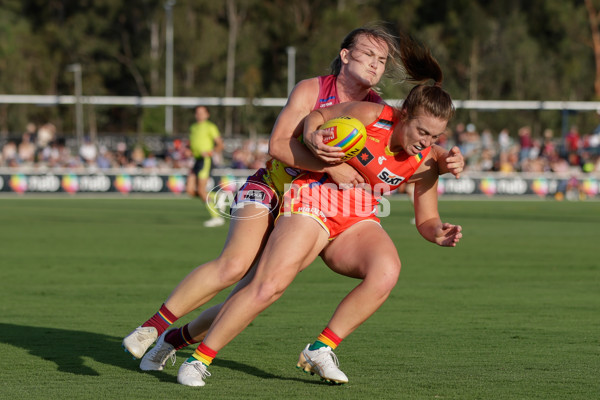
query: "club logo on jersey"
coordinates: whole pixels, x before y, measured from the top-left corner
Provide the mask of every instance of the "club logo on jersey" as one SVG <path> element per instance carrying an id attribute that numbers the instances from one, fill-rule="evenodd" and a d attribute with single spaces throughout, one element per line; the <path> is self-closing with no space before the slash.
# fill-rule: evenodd
<path id="1" fill-rule="evenodd" d="M 389 130 L 391 129 L 393 125 L 392 121 L 387 120 L 383 119 L 379 119 L 374 125 L 374 127 L 382 129 Z"/>
<path id="2" fill-rule="evenodd" d="M 382 169 L 377 176 L 381 181 L 386 183 L 391 186 L 397 186 L 402 182 L 406 179 L 405 178 L 401 176 L 395 174 L 390 171 L 386 168 Z"/>
<path id="3" fill-rule="evenodd" d="M 265 193 L 259 190 L 249 190 L 244 192 L 243 197 L 244 200 L 260 201 L 264 201 L 265 197 Z"/>
<path id="4" fill-rule="evenodd" d="M 325 108 L 330 106 L 334 104 L 334 100 L 337 98 L 334 96 L 330 96 L 330 97 L 322 99 L 319 99 L 320 105 L 319 103 L 319 108 Z"/>
<path id="5" fill-rule="evenodd" d="M 360 163 L 364 166 L 365 166 L 371 162 L 374 158 L 374 157 L 369 151 L 366 147 L 358 154 L 358 156 L 357 157 Z"/>

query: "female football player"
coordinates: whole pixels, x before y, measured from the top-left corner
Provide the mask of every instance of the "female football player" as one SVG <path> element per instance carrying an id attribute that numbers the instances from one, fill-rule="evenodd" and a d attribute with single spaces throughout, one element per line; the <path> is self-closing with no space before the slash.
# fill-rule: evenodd
<path id="1" fill-rule="evenodd" d="M 432 145 L 445 131 L 454 111 L 450 95 L 441 88 L 442 70 L 428 50 L 405 38 L 401 43 L 401 57 L 408 75 L 418 84 L 411 91 L 399 110 L 386 105 L 364 102 L 345 103 L 311 112 L 304 122 L 304 133 L 312 132 L 329 119 L 343 115 L 357 118 L 366 126 L 368 134 L 366 149 L 347 163 L 361 174 L 366 186 L 341 190 L 325 172 L 314 172 L 300 175 L 285 194 L 279 217 L 260 258 L 254 278 L 225 302 L 204 339 L 195 352 L 179 369 L 178 382 L 190 386 L 203 386 L 205 377 L 209 376 L 207 368 L 220 350 L 236 336 L 261 312 L 280 297 L 299 271 L 304 270 L 323 250 L 335 254 L 352 251 L 354 258 L 351 262 L 334 264 L 331 269 L 345 275 L 361 278 L 362 282 L 343 299 L 327 326 L 312 345 L 307 345 L 300 355 L 298 366 L 331 382 L 344 383 L 349 380 L 337 365 L 337 359 L 331 350 L 379 308 L 394 287 L 400 272 L 400 262 L 395 246 L 373 213 L 363 213 L 365 203 L 368 210 L 375 209 L 380 195 L 394 190 L 407 180 L 415 182 L 415 214 L 417 230 L 425 239 L 441 246 L 454 247 L 462 237 L 461 226 L 442 222 L 438 213 L 437 200 L 438 161 L 442 154 Z M 351 206 L 361 204 L 359 210 Z"/>
<path id="2" fill-rule="evenodd" d="M 343 102 L 355 100 L 363 100 L 379 103 L 383 100 L 371 89 L 381 78 L 389 61 L 395 66 L 396 39 L 381 28 L 360 28 L 351 32 L 343 41 L 339 55 L 332 65 L 332 75 L 304 80 L 297 84 L 275 124 L 270 141 L 270 153 L 276 157 L 249 179 L 236 195 L 228 237 L 224 249 L 219 257 L 194 269 L 175 289 L 156 314 L 126 337 L 122 345 L 137 358 L 142 357 L 151 344 L 160 336 L 158 343 L 143 359 L 139 367 L 144 370 L 161 370 L 169 357 L 178 349 L 201 340 L 222 305 L 217 305 L 205 311 L 195 320 L 179 329 L 169 331 L 162 335 L 174 321 L 204 304 L 222 290 L 239 281 L 247 274 L 234 292 L 250 280 L 253 273 L 247 273 L 259 256 L 273 225 L 284 184 L 289 183 L 301 168 L 313 171 L 327 172 L 334 182 L 341 184 L 363 183 L 362 175 L 346 164 L 330 164 L 331 160 L 339 159 L 342 154 L 338 151 L 325 160 L 318 159 L 293 136 L 294 127 L 313 109 L 319 109 Z M 351 251 L 340 252 L 334 247 L 330 252 L 327 248 L 322 257 L 333 270 L 341 271 L 359 260 Z M 448 159 L 440 159 L 442 172 L 460 173 L 464 164 L 462 156 L 455 148 Z M 318 149 L 326 146 L 312 145 Z M 336 269 L 335 264 L 343 267 Z"/>

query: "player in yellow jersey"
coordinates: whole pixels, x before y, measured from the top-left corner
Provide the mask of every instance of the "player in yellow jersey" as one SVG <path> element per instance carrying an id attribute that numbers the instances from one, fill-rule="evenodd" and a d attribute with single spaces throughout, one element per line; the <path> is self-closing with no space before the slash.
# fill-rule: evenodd
<path id="1" fill-rule="evenodd" d="M 194 165 L 189 172 L 186 189 L 189 195 L 199 197 L 207 206 L 211 219 L 204 222 L 204 226 L 213 227 L 223 225 L 225 222 L 208 203 L 215 200 L 210 198 L 207 189 L 207 183 L 210 176 L 213 161 L 212 158 L 215 153 L 220 153 L 223 148 L 223 142 L 218 128 L 214 123 L 209 120 L 210 114 L 208 110 L 205 106 L 199 106 L 195 108 L 195 114 L 196 122 L 190 126 L 190 148 L 195 160 Z"/>

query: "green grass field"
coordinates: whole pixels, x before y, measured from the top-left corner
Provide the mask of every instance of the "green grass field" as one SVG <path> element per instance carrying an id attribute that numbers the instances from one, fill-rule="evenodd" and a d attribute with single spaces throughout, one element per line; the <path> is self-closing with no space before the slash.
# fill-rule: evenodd
<path id="1" fill-rule="evenodd" d="M 163 373 L 143 373 L 120 345 L 122 338 L 154 313 L 173 288 L 194 267 L 219 255 L 228 226 L 209 230 L 201 225 L 207 214 L 198 202 L 188 199 L 138 199 L 37 198 L 33 197 L 0 199 L 0 351 L 3 369 L 0 373 L 0 398 L 29 399 L 103 398 L 114 399 L 600 399 L 600 202 L 508 201 L 441 201 L 440 208 L 444 220 L 463 225 L 464 238 L 456 249 L 440 248 L 422 239 L 412 225 L 410 204 L 404 199 L 392 201 L 392 215 L 382 222 L 398 247 L 403 266 L 399 283 L 384 306 L 335 351 L 350 382 L 343 386 L 330 386 L 294 368 L 299 351 L 322 331 L 339 300 L 358 282 L 330 272 L 319 259 L 299 276 L 283 297 L 219 354 L 210 369 L 212 375 L 204 388 L 188 388 L 176 383 L 177 367 L 194 349 L 181 350 L 176 367 L 168 366 Z M 175 323 L 181 325 L 200 312 L 195 312 Z M 208 304 L 224 299 L 224 293 Z"/>

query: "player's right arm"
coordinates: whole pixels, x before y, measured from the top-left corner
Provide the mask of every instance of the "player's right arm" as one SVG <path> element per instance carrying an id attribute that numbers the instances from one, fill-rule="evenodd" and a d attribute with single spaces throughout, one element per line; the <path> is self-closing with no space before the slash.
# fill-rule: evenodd
<path id="1" fill-rule="evenodd" d="M 328 163 L 318 159 L 301 143 L 297 139 L 298 134 L 301 130 L 303 120 L 311 111 L 313 106 L 316 102 L 319 91 L 319 87 L 318 78 L 311 78 L 300 82 L 295 86 L 291 93 L 285 106 L 280 113 L 275 123 L 270 137 L 269 146 L 269 155 L 279 160 L 290 166 L 297 168 L 318 172 L 323 172 Z"/>
<path id="2" fill-rule="evenodd" d="M 316 172 L 327 172 L 336 184 L 346 184 L 355 185 L 364 181 L 361 175 L 349 165 L 345 164 L 332 165 L 318 158 L 312 153 L 297 138 L 303 133 L 305 117 L 310 114 L 318 96 L 319 88 L 318 78 L 311 78 L 298 83 L 291 93 L 287 103 L 280 113 L 272 131 L 269 143 L 269 155 L 293 167 Z"/>
<path id="3" fill-rule="evenodd" d="M 364 127 L 370 125 L 379 115 L 382 111 L 384 105 L 369 102 L 357 101 L 355 102 L 340 103 L 329 107 L 313 111 L 306 117 L 304 125 L 304 135 L 316 130 L 325 122 L 337 117 L 344 116 L 354 117 L 363 123 Z M 325 131 L 319 131 L 324 134 L 325 134 Z"/>

